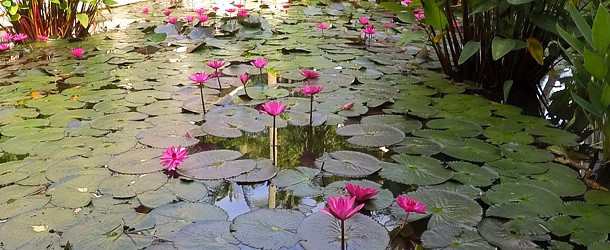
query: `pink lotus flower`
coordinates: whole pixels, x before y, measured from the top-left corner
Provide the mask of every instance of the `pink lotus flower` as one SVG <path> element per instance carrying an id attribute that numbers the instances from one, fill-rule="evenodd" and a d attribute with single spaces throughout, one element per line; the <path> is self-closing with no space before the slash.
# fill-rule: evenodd
<path id="1" fill-rule="evenodd" d="M 403 6 L 409 6 L 412 2 L 412 0 L 403 0 L 402 3 Z"/>
<path id="2" fill-rule="evenodd" d="M 245 4 L 239 3 L 233 3 L 232 5 L 237 8 L 241 8 L 245 7 Z"/>
<path id="3" fill-rule="evenodd" d="M 215 6 L 211 8 L 214 10 L 212 11 L 216 11 L 220 8 L 216 6 Z"/>
<path id="4" fill-rule="evenodd" d="M 304 69 L 302 69 L 301 74 L 302 75 L 307 79 L 314 79 L 319 77 L 319 75 L 316 71 Z"/>
<path id="5" fill-rule="evenodd" d="M 252 65 L 260 69 L 264 68 L 268 63 L 269 62 L 265 59 L 261 58 L 256 58 L 255 60 L 251 61 L 251 65 Z"/>
<path id="6" fill-rule="evenodd" d="M 2 40 L 6 42 L 12 41 L 14 37 L 14 35 L 10 33 L 6 33 L 2 36 Z"/>
<path id="7" fill-rule="evenodd" d="M 379 191 L 375 189 L 367 187 L 363 187 L 347 182 L 346 183 L 346 188 L 350 195 L 355 198 L 356 201 L 361 202 L 368 200 L 378 193 Z"/>
<path id="8" fill-rule="evenodd" d="M 224 10 L 227 11 L 225 12 L 232 13 L 236 11 L 236 8 L 228 8 Z"/>
<path id="9" fill-rule="evenodd" d="M 414 14 L 416 19 L 420 20 L 425 18 L 425 14 L 423 13 L 417 13 L 415 14 Z"/>
<path id="10" fill-rule="evenodd" d="M 291 7 L 291 3 L 287 3 L 283 5 L 282 4 L 282 8 L 286 9 Z"/>
<path id="11" fill-rule="evenodd" d="M 169 16 L 172 12 L 172 10 L 170 9 L 168 9 L 162 12 L 165 16 Z"/>
<path id="12" fill-rule="evenodd" d="M 321 24 L 316 25 L 316 28 L 323 30 L 328 29 L 329 27 L 328 25 L 324 23 L 319 23 Z"/>
<path id="13" fill-rule="evenodd" d="M 363 31 L 364 33 L 368 35 L 372 35 L 376 33 L 377 32 L 376 29 L 373 28 L 369 26 L 369 27 L 364 28 Z"/>
<path id="14" fill-rule="evenodd" d="M 390 23 L 385 23 L 381 26 L 384 26 L 382 27 L 388 29 L 392 27 L 392 24 Z"/>
<path id="15" fill-rule="evenodd" d="M 240 80 L 243 85 L 247 85 L 245 84 L 247 83 L 249 79 L 249 76 L 246 72 L 245 74 L 241 74 L 239 77 Z"/>
<path id="16" fill-rule="evenodd" d="M 353 107 L 355 103 L 352 101 L 351 101 L 347 103 L 342 106 L 341 110 L 350 110 L 352 107 L 353 109 Z"/>
<path id="17" fill-rule="evenodd" d="M 421 8 L 416 8 L 416 10 L 415 8 L 413 12 L 416 13 L 423 13 L 424 10 Z"/>
<path id="18" fill-rule="evenodd" d="M 0 51 L 4 51 L 9 50 L 11 46 L 9 45 L 11 44 L 7 44 L 3 43 L 4 44 L 0 44 Z"/>
<path id="19" fill-rule="evenodd" d="M 218 78 L 220 75 L 221 74 L 217 71 L 219 70 L 215 70 L 215 71 L 211 73 L 211 77 L 216 78 Z"/>
<path id="20" fill-rule="evenodd" d="M 188 78 L 192 81 L 196 83 L 201 84 L 212 78 L 212 75 L 205 73 L 196 73 L 194 74 L 189 76 Z"/>
<path id="21" fill-rule="evenodd" d="M 145 8 L 142 8 L 141 12 L 144 13 L 148 13 L 149 12 L 149 8 L 147 7 L 143 7 Z"/>
<path id="22" fill-rule="evenodd" d="M 194 12 L 200 15 L 203 15 L 201 14 L 205 13 L 206 10 L 203 8 L 200 8 L 193 10 L 196 11 Z"/>
<path id="23" fill-rule="evenodd" d="M 43 41 L 47 41 L 50 39 L 46 36 L 38 35 L 37 38 L 38 40 Z"/>
<path id="24" fill-rule="evenodd" d="M 208 66 L 212 68 L 216 69 L 220 68 L 226 64 L 224 63 L 226 62 L 218 60 L 220 61 L 211 61 L 206 64 Z"/>
<path id="25" fill-rule="evenodd" d="M 355 203 L 355 197 L 345 196 L 343 197 L 330 197 L 326 199 L 328 207 L 320 210 L 322 212 L 343 221 L 348 219 L 354 215 L 360 210 L 364 207 L 364 203 L 354 207 Z"/>
<path id="26" fill-rule="evenodd" d="M 193 16 L 189 16 L 191 15 L 185 17 L 186 21 L 190 23 L 191 22 L 193 21 L 195 17 Z"/>
<path id="27" fill-rule="evenodd" d="M 305 95 L 312 96 L 322 91 L 323 90 L 323 86 L 307 85 L 306 85 L 299 90 L 300 93 Z"/>
<path id="28" fill-rule="evenodd" d="M 13 41 L 16 42 L 22 41 L 28 38 L 28 35 L 23 33 L 17 33 L 19 34 L 15 34 L 13 38 Z"/>
<path id="29" fill-rule="evenodd" d="M 270 115 L 275 117 L 276 116 L 282 113 L 287 107 L 287 106 L 278 101 L 271 101 L 269 102 L 268 102 L 262 106 L 265 112 Z"/>
<path id="30" fill-rule="evenodd" d="M 72 55 L 77 58 L 79 58 L 85 54 L 85 51 L 81 48 L 75 48 L 71 50 Z"/>
<path id="31" fill-rule="evenodd" d="M 166 22 L 170 24 L 175 24 L 178 20 L 178 18 L 176 17 L 171 17 L 167 19 Z"/>
<path id="32" fill-rule="evenodd" d="M 460 28 L 462 25 L 461 24 L 456 22 L 457 23 L 453 23 L 452 26 L 455 28 Z"/>
<path id="33" fill-rule="evenodd" d="M 368 23 L 369 22 L 369 18 L 365 17 L 361 17 L 359 20 L 360 23 L 363 24 L 363 25 Z"/>
<path id="34" fill-rule="evenodd" d="M 205 15 L 200 16 L 198 18 L 199 22 L 204 22 L 208 20 L 209 18 L 209 16 Z"/>
<path id="35" fill-rule="evenodd" d="M 188 151 L 180 146 L 177 149 L 173 146 L 168 148 L 163 152 L 163 157 L 161 157 L 161 163 L 163 166 L 167 166 L 167 170 L 170 171 L 177 169 L 182 162 L 187 158 L 188 158 Z"/>
<path id="36" fill-rule="evenodd" d="M 415 212 L 418 213 L 425 213 L 426 209 L 426 205 L 420 203 L 412 198 L 407 197 L 409 196 L 403 195 L 399 195 L 396 199 L 396 203 L 402 208 L 404 209 L 405 213 Z"/>
<path id="37" fill-rule="evenodd" d="M 248 15 L 248 11 L 245 9 L 240 10 L 238 12 L 238 16 L 243 17 L 241 18 L 246 18 Z"/>

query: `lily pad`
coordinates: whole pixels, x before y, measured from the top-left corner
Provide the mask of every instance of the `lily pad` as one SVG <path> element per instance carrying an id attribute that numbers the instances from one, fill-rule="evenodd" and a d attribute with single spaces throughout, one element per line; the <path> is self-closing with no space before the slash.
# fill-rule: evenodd
<path id="1" fill-rule="evenodd" d="M 323 190 L 322 187 L 318 186 L 313 180 L 316 175 L 320 173 L 320 169 L 315 169 L 304 167 L 298 167 L 295 169 L 288 169 L 280 171 L 275 178 L 272 179 L 272 182 L 277 188 L 291 191 L 292 195 L 300 197 L 315 196 L 322 194 Z"/>
<path id="2" fill-rule="evenodd" d="M 456 173 L 453 178 L 453 179 L 465 184 L 471 185 L 479 187 L 484 187 L 492 185 L 494 180 L 498 179 L 499 177 L 498 173 L 494 170 L 486 166 L 480 167 L 471 163 L 465 162 L 452 162 L 448 164 L 450 168 L 456 171 Z"/>
<path id="3" fill-rule="evenodd" d="M 486 192 L 483 199 L 486 203 L 491 204 L 522 203 L 533 210 L 538 212 L 540 216 L 547 217 L 557 214 L 558 207 L 562 204 L 562 200 L 555 194 L 544 188 L 528 184 L 514 183 L 507 183 L 491 187 L 493 188 Z"/>
<path id="4" fill-rule="evenodd" d="M 406 137 L 403 132 L 393 127 L 384 125 L 372 124 L 356 124 L 354 125 L 349 125 L 341 127 L 336 130 L 336 134 L 343 136 L 352 136 L 346 140 L 350 143 L 361 146 L 376 147 L 392 145 L 398 143 Z"/>
<path id="5" fill-rule="evenodd" d="M 47 208 L 24 213 L 5 223 L 0 229 L 0 240 L 5 248 L 14 249 L 29 249 L 52 248 L 61 249 L 59 241 L 60 237 L 56 232 L 64 232 L 74 225 L 76 220 L 75 215 L 71 209 L 55 208 Z"/>
<path id="6" fill-rule="evenodd" d="M 230 179 L 232 181 L 248 183 L 252 183 L 261 182 L 268 180 L 276 176 L 279 170 L 280 169 L 273 165 L 271 160 L 267 159 L 259 159 L 256 163 L 256 167 L 251 171 L 243 174 L 234 178 Z"/>
<path id="7" fill-rule="evenodd" d="M 443 149 L 443 153 L 455 158 L 475 162 L 488 162 L 496 160 L 501 158 L 500 149 L 494 146 L 477 139 L 464 139 L 463 143 L 455 142 L 450 145 L 445 145 L 445 148 Z"/>
<path id="8" fill-rule="evenodd" d="M 317 159 L 315 163 L 317 167 L 334 174 L 346 177 L 358 177 L 370 175 L 378 171 L 382 168 L 381 161 L 370 155 L 358 152 L 348 151 L 336 151 Z"/>
<path id="9" fill-rule="evenodd" d="M 200 141 L 192 136 L 187 135 L 188 132 L 190 132 L 198 126 L 192 125 L 168 125 L 166 126 L 160 126 L 142 131 L 137 134 L 136 137 L 142 144 L 157 148 L 162 148 L 164 149 L 172 146 L 176 146 L 180 145 L 183 147 L 189 147 L 195 144 Z"/>
<path id="10" fill-rule="evenodd" d="M 398 153 L 404 154 L 421 155 L 434 155 L 440 153 L 444 147 L 440 143 L 430 140 L 422 138 L 412 137 L 408 137 L 404 139 L 404 140 L 397 144 L 395 144 L 392 150 Z"/>
<path id="11" fill-rule="evenodd" d="M 230 232 L 230 221 L 212 220 L 203 220 L 186 226 L 178 232 L 174 240 L 174 245 L 179 249 L 198 249 L 221 250 L 238 250 L 241 248 L 236 244 L 240 244 Z"/>
<path id="12" fill-rule="evenodd" d="M 361 124 L 375 124 L 391 126 L 396 128 L 404 132 L 404 133 L 408 133 L 421 128 L 422 126 L 421 122 L 417 120 L 407 120 L 402 117 L 397 115 L 373 115 L 371 116 L 366 116 L 361 119 Z"/>
<path id="13" fill-rule="evenodd" d="M 454 172 L 444 167 L 441 161 L 429 157 L 421 156 L 414 156 L 403 154 L 392 156 L 392 159 L 398 163 L 383 163 L 383 167 L 379 174 L 383 178 L 405 184 L 429 185 L 440 184 L 452 178 L 454 174 Z"/>
<path id="14" fill-rule="evenodd" d="M 228 150 L 215 150 L 211 151 L 206 151 L 190 155 L 182 164 L 178 170 L 181 175 L 196 179 L 209 180 L 215 180 L 235 177 L 253 170 L 256 166 L 256 161 L 252 160 L 236 160 L 242 156 L 240 152 Z"/>
<path id="15" fill-rule="evenodd" d="M 109 176 L 102 174 L 98 175 L 68 176 L 66 176 L 50 186 L 47 191 L 47 195 L 51 195 L 51 204 L 59 207 L 72 208 L 77 208 L 86 206 L 91 202 L 94 197 L 94 193 L 97 191 L 99 183 Z"/>
<path id="16" fill-rule="evenodd" d="M 386 208 L 390 206 L 394 200 L 393 194 L 388 190 L 382 188 L 380 184 L 367 180 L 354 180 L 348 182 L 350 183 L 364 187 L 372 188 L 379 191 L 375 196 L 365 202 L 364 209 L 371 211 L 378 210 Z M 327 185 L 324 189 L 324 195 L 326 198 L 332 196 L 341 196 L 349 194 L 345 188 L 345 183 L 349 181 L 337 181 Z"/>
<path id="17" fill-rule="evenodd" d="M 306 216 L 300 212 L 292 210 L 276 209 L 259 209 L 254 211 L 237 216 L 233 221 L 234 236 L 242 243 L 251 247 L 267 249 L 277 249 L 293 247 L 300 240 L 297 236 L 297 230 L 301 222 Z M 268 219 L 273 217 L 273 221 Z"/>
<path id="18" fill-rule="evenodd" d="M 503 155 L 510 159 L 523 162 L 548 162 L 554 160 L 554 155 L 551 153 L 543 149 L 539 149 L 529 145 L 523 145 L 515 143 L 509 143 L 500 146 Z"/>
<path id="19" fill-rule="evenodd" d="M 178 202 L 164 205 L 155 209 L 150 213 L 155 219 L 156 228 L 155 237 L 166 240 L 173 240 L 181 229 L 197 221 L 210 220 L 227 220 L 228 216 L 225 211 L 218 207 L 210 204 L 196 203 Z"/>
<path id="20" fill-rule="evenodd" d="M 305 218 L 299 227 L 297 233 L 300 239 L 301 246 L 306 250 L 329 249 L 341 249 L 341 236 L 340 221 L 324 213 L 318 212 Z M 361 249 L 374 250 L 378 249 L 381 250 L 386 249 L 390 240 L 386 229 L 370 217 L 357 213 L 352 217 L 345 221 L 345 241 L 346 249 L 351 250 Z"/>
<path id="21" fill-rule="evenodd" d="M 163 186 L 167 181 L 167 176 L 164 174 L 159 172 L 157 173 L 153 173 L 141 176 L 125 175 L 112 176 L 105 179 L 100 183 L 99 188 L 100 193 L 105 194 L 109 194 L 116 198 L 130 198 L 147 191 L 155 190 Z"/>
<path id="22" fill-rule="evenodd" d="M 551 238 L 547 235 L 524 235 L 511 232 L 503 226 L 501 222 L 495 219 L 487 218 L 482 220 L 477 227 L 480 235 L 486 240 L 492 244 L 499 247 L 501 249 L 541 249 L 534 241 L 545 241 Z"/>
<path id="23" fill-rule="evenodd" d="M 434 228 L 424 232 L 421 237 L 422 243 L 425 248 L 434 249 L 485 249 L 493 250 L 495 247 L 491 245 L 481 237 L 475 229 L 463 227 L 451 226 Z"/>
<path id="24" fill-rule="evenodd" d="M 160 164 L 160 158 L 163 150 L 159 149 L 137 149 L 115 156 L 109 160 L 107 165 L 109 169 L 113 171 L 125 174 L 140 174 L 151 173 L 156 172 L 161 170 L 165 167 Z"/>

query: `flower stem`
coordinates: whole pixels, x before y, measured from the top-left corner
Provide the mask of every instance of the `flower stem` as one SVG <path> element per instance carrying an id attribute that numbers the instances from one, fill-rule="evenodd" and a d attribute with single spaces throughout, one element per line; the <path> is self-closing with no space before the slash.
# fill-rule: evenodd
<path id="1" fill-rule="evenodd" d="M 273 130 L 272 137 L 272 156 L 273 160 L 272 162 L 275 167 L 276 165 L 276 116 L 273 116 L 273 121 L 272 132 Z"/>
<path id="2" fill-rule="evenodd" d="M 215 69 L 216 73 L 216 77 L 218 82 L 219 88 L 219 89 L 223 89 L 222 88 L 220 80 L 220 77 L 218 69 Z"/>
<path id="3" fill-rule="evenodd" d="M 406 225 L 408 220 L 409 213 L 406 213 L 406 216 L 404 221 L 395 235 L 392 236 L 390 240 L 391 241 L 397 236 L 398 236 L 403 229 Z"/>
<path id="4" fill-rule="evenodd" d="M 344 233 L 345 233 L 344 228 L 344 220 L 341 220 L 341 250 L 345 250 L 346 248 L 345 244 L 345 240 Z"/>
<path id="5" fill-rule="evenodd" d="M 204 115 L 206 114 L 205 104 L 204 100 L 203 85 L 204 84 L 200 84 L 199 86 L 201 97 L 202 106 Z"/>
<path id="6" fill-rule="evenodd" d="M 313 117 L 312 119 L 313 115 L 312 116 L 313 112 L 313 100 L 314 96 L 312 93 L 310 101 L 310 112 L 309 116 L 310 120 L 309 126 L 311 127 L 313 123 Z"/>

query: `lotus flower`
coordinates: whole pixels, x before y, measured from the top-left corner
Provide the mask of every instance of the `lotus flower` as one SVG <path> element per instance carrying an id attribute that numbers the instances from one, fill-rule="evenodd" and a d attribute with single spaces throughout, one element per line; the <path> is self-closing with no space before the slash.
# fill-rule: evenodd
<path id="1" fill-rule="evenodd" d="M 251 61 L 251 65 L 252 65 L 260 69 L 261 69 L 261 75 L 262 73 L 262 68 L 264 68 L 268 63 L 269 62 L 265 59 L 261 58 L 256 58 L 255 60 Z"/>
<path id="2" fill-rule="evenodd" d="M 172 12 L 172 10 L 170 9 L 168 9 L 162 12 L 165 16 L 169 16 Z"/>
<path id="3" fill-rule="evenodd" d="M 186 21 L 190 23 L 191 22 L 193 21 L 195 17 L 190 15 L 185 17 Z"/>
<path id="4" fill-rule="evenodd" d="M 214 9 L 212 10 L 216 12 L 219 8 L 220 7 L 215 6 L 211 8 Z"/>
<path id="5" fill-rule="evenodd" d="M 167 19 L 166 22 L 170 24 L 175 24 L 178 20 L 178 18 L 176 17 L 171 17 Z"/>
<path id="6" fill-rule="evenodd" d="M 359 22 L 364 25 L 368 23 L 369 22 L 369 18 L 365 17 L 361 17 L 360 19 L 359 17 Z"/>
<path id="7" fill-rule="evenodd" d="M 28 38 L 28 35 L 23 33 L 18 33 L 13 36 L 13 41 L 15 42 L 19 42 L 24 40 Z"/>
<path id="8" fill-rule="evenodd" d="M 416 19 L 420 20 L 425 18 L 425 14 L 423 13 L 418 13 L 414 14 L 416 18 Z"/>
<path id="9" fill-rule="evenodd" d="M 249 79 L 249 76 L 246 72 L 245 74 L 241 74 L 239 77 L 239 78 L 241 82 L 244 86 L 244 90 L 246 95 L 248 95 L 246 85 Z"/>
<path id="10" fill-rule="evenodd" d="M 211 61 L 206 64 L 208 66 L 214 69 L 216 69 L 220 68 L 226 64 L 224 63 L 226 62 L 218 60 L 220 61 Z"/>
<path id="11" fill-rule="evenodd" d="M 161 165 L 166 166 L 168 171 L 171 171 L 177 169 L 182 162 L 188 157 L 188 151 L 180 146 L 177 148 L 173 146 L 168 148 L 163 152 L 163 156 L 161 158 Z"/>
<path id="12" fill-rule="evenodd" d="M 282 8 L 287 9 L 291 7 L 291 3 L 287 3 L 283 5 L 282 4 Z"/>
<path id="13" fill-rule="evenodd" d="M 332 196 L 326 199 L 328 207 L 320 210 L 322 212 L 329 215 L 333 216 L 341 221 L 341 249 L 345 249 L 345 237 L 344 221 L 348 219 L 354 215 L 360 210 L 364 207 L 365 203 L 355 206 L 355 197 L 346 196 L 344 197 L 332 197 Z"/>
<path id="14" fill-rule="evenodd" d="M 205 73 L 195 73 L 197 74 L 190 75 L 188 78 L 192 81 L 196 83 L 201 84 L 205 82 L 211 78 L 213 77 L 209 74 Z"/>
<path id="15" fill-rule="evenodd" d="M 385 23 L 381 26 L 384 28 L 388 29 L 392 27 L 392 24 L 390 23 Z"/>
<path id="16" fill-rule="evenodd" d="M 240 10 L 238 12 L 238 16 L 244 18 L 246 18 L 248 15 L 248 11 L 245 9 Z"/>
<path id="17" fill-rule="evenodd" d="M 148 13 L 149 12 L 149 8 L 147 7 L 143 7 L 145 8 L 142 8 L 141 12 L 144 13 Z"/>
<path id="18" fill-rule="evenodd" d="M 319 75 L 316 71 L 304 69 L 302 69 L 301 74 L 302 75 L 308 80 L 310 79 L 314 79 L 319 77 Z"/>
<path id="19" fill-rule="evenodd" d="M 412 2 L 412 0 L 403 0 L 401 4 L 404 6 L 409 6 Z"/>
<path id="20" fill-rule="evenodd" d="M 202 22 L 206 22 L 209 18 L 209 16 L 205 15 L 200 16 L 198 18 L 199 22 L 204 23 Z"/>
<path id="21" fill-rule="evenodd" d="M 452 26 L 455 28 L 460 28 L 462 25 L 461 24 L 456 22 L 457 23 L 453 23 Z"/>
<path id="22" fill-rule="evenodd" d="M 14 35 L 10 33 L 6 33 L 2 36 L 2 40 L 6 42 L 9 42 L 13 40 L 14 36 Z"/>
<path id="23" fill-rule="evenodd" d="M 245 4 L 239 3 L 233 3 L 232 5 L 237 8 L 241 8 L 245 7 Z"/>
<path id="24" fill-rule="evenodd" d="M 262 106 L 265 112 L 270 115 L 275 117 L 282 113 L 287 107 L 287 106 L 282 104 L 281 102 L 275 101 L 272 101 L 268 102 Z"/>
<path id="25" fill-rule="evenodd" d="M 85 51 L 81 48 L 75 48 L 71 50 L 72 55 L 77 58 L 79 58 L 85 54 Z"/>
<path id="26" fill-rule="evenodd" d="M 329 26 L 328 25 L 324 23 L 321 23 L 315 26 L 315 27 L 321 30 L 322 35 L 324 38 L 324 30 L 329 28 Z"/>
<path id="27" fill-rule="evenodd" d="M 38 35 L 37 38 L 38 40 L 43 41 L 48 41 L 49 39 L 49 37 L 41 35 Z"/>
<path id="28" fill-rule="evenodd" d="M 196 11 L 194 12 L 200 15 L 203 15 L 201 14 L 205 13 L 206 10 L 203 8 L 200 8 L 193 10 Z"/>
<path id="29" fill-rule="evenodd" d="M 300 93 L 305 95 L 312 96 L 322 91 L 323 90 L 323 86 L 306 85 L 299 90 Z"/>
<path id="30" fill-rule="evenodd" d="M 224 10 L 227 11 L 225 12 L 232 13 L 236 11 L 236 8 L 228 8 Z"/>
<path id="31" fill-rule="evenodd" d="M 10 44 L 9 44 L 4 43 L 0 44 L 0 51 L 4 51 L 9 50 L 11 46 L 10 45 Z"/>
<path id="32" fill-rule="evenodd" d="M 374 28 L 369 26 L 369 27 L 364 28 L 363 31 L 364 33 L 368 35 L 372 35 L 376 33 L 377 32 L 375 28 L 374 30 Z"/>
<path id="33" fill-rule="evenodd" d="M 342 106 L 341 110 L 349 110 L 353 107 L 355 103 L 352 101 L 351 101 L 347 103 Z"/>
<path id="34" fill-rule="evenodd" d="M 426 205 L 420 203 L 412 198 L 409 197 L 405 195 L 399 195 L 396 199 L 396 203 L 402 208 L 404 209 L 405 213 L 415 212 L 418 213 L 425 213 L 426 209 Z"/>
<path id="35" fill-rule="evenodd" d="M 361 202 L 368 200 L 377 194 L 379 191 L 375 189 L 367 187 L 363 187 L 347 182 L 346 183 L 346 188 L 350 195 L 355 198 L 356 201 Z"/>

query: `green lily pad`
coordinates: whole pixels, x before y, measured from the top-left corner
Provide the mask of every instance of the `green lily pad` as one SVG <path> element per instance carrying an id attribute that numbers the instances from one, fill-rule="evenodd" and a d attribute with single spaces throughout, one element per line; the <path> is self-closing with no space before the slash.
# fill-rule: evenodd
<path id="1" fill-rule="evenodd" d="M 97 118 L 91 121 L 90 125 L 92 128 L 104 130 L 117 130 L 122 128 L 128 125 L 132 121 L 143 120 L 148 117 L 146 114 L 135 112 L 125 112 L 123 113 L 111 114 Z"/>
<path id="2" fill-rule="evenodd" d="M 139 132 L 136 137 L 140 143 L 153 147 L 158 148 L 162 148 L 164 149 L 173 146 L 191 147 L 200 141 L 192 136 L 187 135 L 187 133 L 195 129 L 198 126 L 192 125 L 170 125 L 166 126 L 159 126 Z"/>
<path id="3" fill-rule="evenodd" d="M 464 139 L 463 143 L 455 142 L 450 145 L 445 145 L 445 148 L 443 149 L 443 153 L 455 158 L 468 161 L 477 162 L 488 162 L 496 160 L 501 158 L 500 150 L 496 147 L 477 139 Z"/>
<path id="4" fill-rule="evenodd" d="M 530 207 L 521 203 L 506 203 L 504 204 L 497 204 L 490 207 L 486 212 L 486 216 L 491 217 L 495 217 L 512 219 L 504 223 L 504 227 L 515 233 L 530 235 L 540 235 L 547 234 L 550 232 L 545 221 L 538 217 L 538 212 L 532 211 Z"/>
<path id="5" fill-rule="evenodd" d="M 610 205 L 610 192 L 598 190 L 590 190 L 585 193 L 584 198 L 586 201 L 594 204 L 601 205 Z"/>
<path id="6" fill-rule="evenodd" d="M 297 236 L 297 230 L 301 222 L 306 216 L 300 212 L 292 210 L 276 209 L 259 209 L 254 211 L 237 216 L 233 221 L 234 236 L 242 243 L 251 247 L 267 249 L 277 249 L 293 247 L 300 240 Z M 268 219 L 273 217 L 273 221 Z"/>
<path id="7" fill-rule="evenodd" d="M 463 249 L 487 249 L 492 250 L 496 248 L 491 245 L 480 236 L 476 230 L 470 228 L 453 226 L 443 227 L 435 228 L 425 231 L 424 232 L 421 237 L 422 243 L 425 248 L 434 249 L 456 249 L 454 250 Z"/>
<path id="8" fill-rule="evenodd" d="M 163 186 L 167 181 L 167 176 L 164 174 L 159 172 L 157 173 L 153 173 L 141 176 L 123 175 L 112 176 L 105 179 L 100 183 L 99 188 L 100 193 L 112 195 L 115 198 L 130 198 L 147 191 L 155 190 Z"/>
<path id="9" fill-rule="evenodd" d="M 306 250 L 323 249 L 341 249 L 341 236 L 340 221 L 324 213 L 318 212 L 305 218 L 299 227 L 297 233 L 300 239 L 301 246 Z M 344 222 L 346 249 L 356 250 L 355 249 L 379 250 L 386 249 L 390 240 L 386 229 L 370 217 L 358 213 Z"/>
<path id="10" fill-rule="evenodd" d="M 7 219 L 18 215 L 27 212 L 43 208 L 50 200 L 50 198 L 42 195 L 36 195 L 34 196 L 29 196 L 21 198 L 15 199 L 10 199 L 6 202 L 0 204 L 0 210 L 3 211 L 1 216 L 0 214 L 0 219 Z"/>
<path id="11" fill-rule="evenodd" d="M 244 160 L 236 160 L 242 156 L 240 152 L 228 150 L 211 150 L 190 155 L 182 164 L 178 170 L 177 170 L 181 175 L 196 179 L 209 180 L 216 180 L 235 177 L 253 170 L 256 166 L 256 161 L 248 159 Z"/>
<path id="12" fill-rule="evenodd" d="M 155 208 L 172 202 L 181 200 L 191 202 L 196 202 L 207 196 L 208 192 L 208 188 L 200 182 L 196 181 L 190 181 L 178 179 L 169 179 L 165 185 L 158 189 L 144 192 L 137 195 L 137 197 L 141 204 L 150 208 Z"/>
<path id="13" fill-rule="evenodd" d="M 544 188 L 528 184 L 514 183 L 507 183 L 491 187 L 492 189 L 486 192 L 482 200 L 489 204 L 521 203 L 531 208 L 532 210 L 537 211 L 540 216 L 547 217 L 554 215 L 558 213 L 557 209 L 562 204 L 562 200 L 555 194 Z"/>
<path id="14" fill-rule="evenodd" d="M 523 145 L 515 143 L 507 143 L 509 144 L 504 144 L 500 146 L 503 155 L 510 159 L 523 162 L 548 162 L 554 160 L 554 155 L 551 153 L 543 149 L 539 149 L 529 145 Z"/>
<path id="15" fill-rule="evenodd" d="M 159 149 L 136 149 L 113 157 L 109 160 L 107 165 L 110 170 L 124 174 L 140 174 L 151 173 L 159 171 L 164 169 L 159 158 L 162 154 L 163 150 Z"/>
<path id="16" fill-rule="evenodd" d="M 436 120 L 431 120 L 426 123 L 426 127 L 433 129 L 446 129 L 456 133 L 463 137 L 475 137 L 481 134 L 483 130 L 478 124 L 469 121 L 457 119 L 434 119 Z"/>
<path id="17" fill-rule="evenodd" d="M 196 203 L 179 202 L 164 205 L 155 209 L 150 214 L 155 218 L 155 229 L 156 227 L 155 237 L 166 240 L 172 240 L 177 236 L 179 231 L 186 226 L 190 225 L 194 222 L 206 220 L 227 220 L 228 216 L 225 211 L 218 207 L 210 204 Z"/>
<path id="18" fill-rule="evenodd" d="M 487 129 L 483 133 L 484 136 L 487 137 L 490 142 L 497 145 L 507 143 L 516 143 L 525 145 L 534 142 L 534 138 L 525 132 L 506 133 L 495 130 Z"/>
<path id="19" fill-rule="evenodd" d="M 323 193 L 323 189 L 312 181 L 320 172 L 320 169 L 315 169 L 304 167 L 298 167 L 295 169 L 288 169 L 280 171 L 275 178 L 270 181 L 278 188 L 282 190 L 287 190 L 292 192 L 292 195 L 300 197 L 316 196 Z"/>
<path id="20" fill-rule="evenodd" d="M 94 197 L 93 194 L 97 191 L 99 183 L 108 176 L 104 174 L 98 175 L 67 176 L 52 184 L 47 191 L 47 195 L 51 195 L 51 199 L 50 203 L 58 207 L 75 208 L 83 207 L 88 205 Z"/>
<path id="21" fill-rule="evenodd" d="M 405 184 L 429 185 L 440 184 L 452 178 L 454 174 L 454 172 L 445 168 L 441 161 L 431 158 L 423 156 L 415 156 L 403 154 L 392 156 L 392 159 L 398 163 L 383 163 L 383 167 L 379 173 L 380 177 L 390 180 Z"/>
<path id="22" fill-rule="evenodd" d="M 407 120 L 402 117 L 397 115 L 373 115 L 371 116 L 366 116 L 361 119 L 361 124 L 375 124 L 391 126 L 396 128 L 404 132 L 404 133 L 408 133 L 421 128 L 422 126 L 421 122 L 417 120 Z"/>
<path id="23" fill-rule="evenodd" d="M 534 241 L 543 241 L 550 240 L 550 236 L 546 235 L 526 235 L 514 233 L 505 228 L 501 222 L 495 219 L 487 218 L 482 220 L 477 227 L 479 234 L 490 243 L 502 249 L 541 249 Z"/>
<path id="24" fill-rule="evenodd" d="M 392 145 L 398 143 L 406 137 L 403 132 L 393 127 L 384 125 L 372 124 L 356 124 L 354 125 L 349 125 L 341 127 L 336 130 L 336 134 L 343 136 L 352 136 L 346 140 L 350 143 L 361 146 L 376 147 Z"/>
<path id="25" fill-rule="evenodd" d="M 229 221 L 213 220 L 203 220 L 186 226 L 179 231 L 174 239 L 174 245 L 179 249 L 198 249 L 221 250 L 239 250 L 239 241 L 231 234 Z"/>
<path id="26" fill-rule="evenodd" d="M 73 210 L 60 208 L 47 208 L 24 213 L 6 222 L 0 229 L 0 240 L 5 248 L 14 249 L 29 249 L 52 248 L 60 249 L 60 236 L 55 232 L 64 232 L 74 225 L 76 221 L 76 217 Z"/>
<path id="27" fill-rule="evenodd" d="M 452 178 L 464 184 L 471 185 L 478 187 L 484 187 L 492 185 L 495 180 L 499 178 L 498 173 L 494 170 L 486 166 L 480 167 L 471 163 L 465 162 L 451 162 L 447 165 L 451 168 L 456 172 Z"/>
<path id="28" fill-rule="evenodd" d="M 230 181 L 249 183 L 263 182 L 272 178 L 275 177 L 279 170 L 280 169 L 273 165 L 271 160 L 267 159 L 259 159 L 256 163 L 256 167 L 251 171 L 230 179 Z"/>
<path id="29" fill-rule="evenodd" d="M 382 168 L 382 162 L 370 155 L 358 152 L 348 151 L 336 151 L 317 159 L 315 163 L 317 167 L 336 175 L 347 177 L 358 177 L 370 175 L 378 171 Z"/>
<path id="30" fill-rule="evenodd" d="M 412 137 L 408 137 L 399 143 L 392 146 L 392 150 L 398 153 L 404 154 L 421 155 L 434 155 L 439 153 L 443 150 L 443 145 L 432 140 L 422 138 Z"/>

